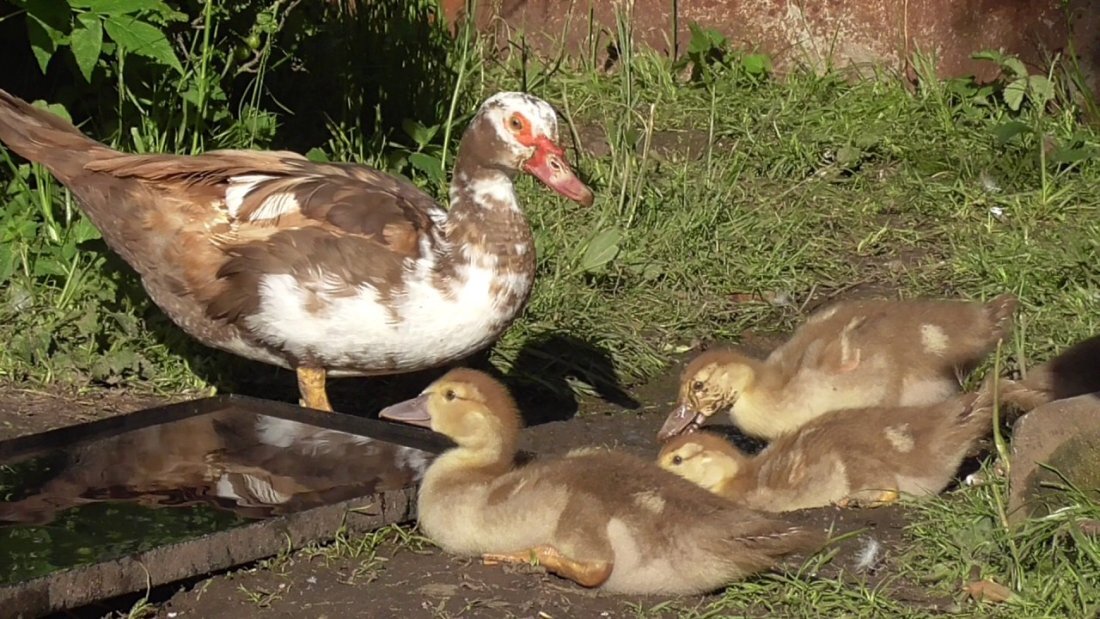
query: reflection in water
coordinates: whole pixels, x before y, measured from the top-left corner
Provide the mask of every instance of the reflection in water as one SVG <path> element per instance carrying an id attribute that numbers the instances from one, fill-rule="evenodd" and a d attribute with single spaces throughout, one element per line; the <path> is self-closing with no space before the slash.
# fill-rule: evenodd
<path id="1" fill-rule="evenodd" d="M 419 450 L 369 438 L 259 414 L 243 408 L 229 407 L 219 411 L 98 439 L 0 466 L 0 565 L 0 584 L 12 583 L 61 568 L 95 562 L 237 526 L 253 519 L 281 515 L 381 491 L 405 488 L 418 481 L 432 456 Z"/>

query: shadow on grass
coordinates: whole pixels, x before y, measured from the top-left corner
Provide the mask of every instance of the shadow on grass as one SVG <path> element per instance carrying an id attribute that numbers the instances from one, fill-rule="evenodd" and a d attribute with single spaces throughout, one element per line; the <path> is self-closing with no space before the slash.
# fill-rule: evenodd
<path id="1" fill-rule="evenodd" d="M 329 394 L 336 411 L 375 418 L 380 409 L 395 402 L 414 397 L 432 382 L 454 367 L 469 367 L 485 371 L 504 383 L 514 395 L 527 426 L 574 418 L 580 407 L 580 399 L 570 385 L 576 381 L 590 385 L 601 400 L 623 408 L 638 408 L 638 403 L 618 382 L 612 358 L 608 352 L 581 339 L 565 334 L 549 334 L 532 340 L 521 349 L 510 371 L 504 374 L 490 363 L 488 351 L 484 351 L 461 361 L 439 368 L 391 376 L 337 379 L 329 381 Z M 291 372 L 214 351 L 209 351 L 219 362 L 211 368 L 218 372 L 207 378 L 221 390 L 258 397 L 293 402 L 298 398 L 296 380 Z"/>

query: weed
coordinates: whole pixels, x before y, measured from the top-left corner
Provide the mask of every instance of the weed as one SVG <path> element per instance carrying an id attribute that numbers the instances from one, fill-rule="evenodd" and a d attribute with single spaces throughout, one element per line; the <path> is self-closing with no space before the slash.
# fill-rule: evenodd
<path id="1" fill-rule="evenodd" d="M 275 602 L 282 598 L 290 586 L 285 583 L 280 583 L 278 587 L 273 590 L 259 589 L 249 589 L 243 585 L 239 585 L 238 589 L 245 597 L 248 602 L 260 608 L 268 608 Z"/>
<path id="2" fill-rule="evenodd" d="M 389 525 L 363 535 L 350 535 L 343 524 L 336 533 L 331 543 L 312 545 L 302 549 L 301 554 L 308 561 L 319 559 L 327 566 L 337 562 L 357 561 L 343 581 L 349 584 L 362 581 L 368 582 L 373 581 L 388 559 L 380 553 L 380 549 L 384 544 L 414 552 L 422 551 L 428 540 L 414 533 L 411 529 L 397 525 Z"/>

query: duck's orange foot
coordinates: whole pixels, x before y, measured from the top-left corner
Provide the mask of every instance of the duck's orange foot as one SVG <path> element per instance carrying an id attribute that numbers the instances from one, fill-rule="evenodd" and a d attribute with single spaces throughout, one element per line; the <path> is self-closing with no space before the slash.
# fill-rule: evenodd
<path id="1" fill-rule="evenodd" d="M 544 567 L 547 571 L 575 582 L 585 587 L 596 587 L 604 583 L 609 578 L 613 568 L 613 563 L 605 561 L 578 561 L 565 556 L 552 546 L 542 545 L 525 550 L 509 553 L 487 553 L 482 555 L 482 560 L 485 565 L 508 564 L 536 564 Z"/>
<path id="2" fill-rule="evenodd" d="M 886 506 L 899 501 L 900 495 L 897 490 L 882 490 L 882 491 L 863 493 L 856 495 L 850 495 L 836 502 L 836 505 L 841 508 L 874 508 Z"/>
<path id="3" fill-rule="evenodd" d="M 332 408 L 327 397 L 326 386 L 326 370 L 322 368 L 299 367 L 296 370 L 301 398 L 299 404 L 303 407 L 332 412 Z"/>

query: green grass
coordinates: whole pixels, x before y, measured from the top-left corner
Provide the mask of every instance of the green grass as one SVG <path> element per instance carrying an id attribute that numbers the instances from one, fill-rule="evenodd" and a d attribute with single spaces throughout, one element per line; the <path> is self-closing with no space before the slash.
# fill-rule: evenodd
<path id="1" fill-rule="evenodd" d="M 964 80 L 940 80 L 917 58 L 921 79 L 915 89 L 888 74 L 857 80 L 841 73 L 768 75 L 758 58 L 729 53 L 721 65 L 705 54 L 694 58 L 697 80 L 685 81 L 686 67 L 626 44 L 620 64 L 604 73 L 591 57 L 548 60 L 497 57 L 468 32 L 427 64 L 443 76 L 437 95 L 404 124 L 399 100 L 360 101 L 349 95 L 337 113 L 325 107 L 322 133 L 304 131 L 313 107 L 286 108 L 273 84 L 293 82 L 292 61 L 310 62 L 310 51 L 294 18 L 239 23 L 241 16 L 197 2 L 197 10 L 217 27 L 215 44 L 197 35 L 178 51 L 184 72 L 175 78 L 151 65 L 123 69 L 107 54 L 96 65 L 111 106 L 95 108 L 88 131 L 123 149 L 192 152 L 214 147 L 296 147 L 317 157 L 357 160 L 405 173 L 437 196 L 445 194 L 443 181 L 411 153 L 450 162 L 467 111 L 495 90 L 526 88 L 555 103 L 563 114 L 562 135 L 580 139 L 571 157 L 599 195 L 590 210 L 567 203 L 524 177 L 518 187 L 538 242 L 538 280 L 527 311 L 493 349 L 493 361 L 506 370 L 535 344 L 560 335 L 578 339 L 613 360 L 613 378 L 634 385 L 662 371 L 674 354 L 699 339 L 739 339 L 743 331 L 786 332 L 804 318 L 807 303 L 860 285 L 892 294 L 986 298 L 1010 290 L 1022 299 L 1016 332 L 1002 363 L 1005 372 L 1018 371 L 1099 330 L 1100 162 L 1095 156 L 1100 134 L 1082 121 L 1084 107 L 1096 106 L 1072 91 L 1061 64 L 1052 67 L 1052 96 L 1030 93 L 1014 105 L 998 84 L 986 90 Z M 97 242 L 67 193 L 38 168 L 7 159 L 0 173 L 0 339 L 0 379 L 175 392 L 199 387 L 216 371 L 204 357 L 177 354 L 194 348 L 152 308 L 131 276 Z M 1077 495 L 1067 510 L 1012 532 L 1001 524 L 1002 481 L 914 506 L 908 556 L 894 560 L 898 575 L 953 598 L 972 567 L 1019 592 L 1019 601 L 997 607 L 959 603 L 962 616 L 1091 616 L 1100 602 L 1100 547 L 1072 524 L 1081 518 L 1098 518 L 1095 496 Z M 707 609 L 682 610 L 683 617 L 759 614 L 841 616 L 924 616 L 928 612 L 896 600 L 888 583 L 875 589 L 796 575 L 776 575 L 736 585 Z M 365 575 L 381 567 L 374 540 L 343 540 L 314 554 L 362 557 Z M 258 28 L 264 35 L 250 73 L 216 50 Z M 183 115 L 169 113 L 191 88 L 200 95 Z M 622 20 L 615 36 L 627 42 L 630 25 Z M 773 302 L 745 302 L 743 295 L 755 293 Z M 662 609 L 635 608 L 642 617 Z"/>
<path id="2" fill-rule="evenodd" d="M 315 156 L 359 160 L 405 172 L 437 195 L 445 193 L 443 180 L 408 162 L 415 150 L 444 162 L 455 146 L 464 112 L 493 91 L 527 86 L 558 105 L 565 117 L 561 133 L 580 137 L 579 167 L 599 193 L 592 209 L 576 208 L 524 177 L 519 189 L 538 239 L 538 284 L 525 315 L 494 349 L 494 361 L 506 369 L 531 344 L 560 334 L 578 338 L 611 356 L 618 380 L 635 384 L 662 370 L 673 351 L 699 338 L 736 338 L 743 330 L 787 331 L 802 318 L 806 302 L 860 283 L 898 294 L 987 297 L 1009 289 L 1022 297 L 1021 340 L 1007 367 L 1042 358 L 1097 330 L 1100 278 L 1091 261 L 1100 240 L 1100 170 L 1091 154 L 1098 134 L 1078 122 L 1079 109 L 1058 99 L 1042 109 L 1025 100 L 1015 112 L 999 96 L 959 80 L 945 82 L 927 74 L 915 94 L 891 76 L 854 81 L 839 73 L 771 78 L 743 62 L 704 70 L 701 81 L 685 84 L 667 58 L 636 50 L 610 75 L 590 69 L 584 60 L 553 63 L 492 57 L 477 38 L 461 34 L 447 61 L 454 68 L 454 88 L 439 93 L 435 118 L 416 121 L 435 132 L 406 136 L 400 131 L 365 136 L 342 121 L 328 123 L 329 136 L 313 144 Z M 201 353 L 180 357 L 178 350 L 201 351 L 161 318 L 132 279 L 101 246 L 69 197 L 38 168 L 9 162 L 0 227 L 6 247 L 0 253 L 0 279 L 7 280 L 0 308 L 0 335 L 11 343 L 0 352 L 0 376 L 19 381 L 118 385 L 167 391 L 198 387 L 217 372 Z M 254 95 L 261 73 L 244 87 L 248 103 L 236 117 L 221 118 L 213 127 L 168 116 L 161 127 L 120 107 L 117 120 L 137 123 L 100 137 L 131 151 L 149 145 L 186 151 L 257 144 L 281 147 L 279 135 L 246 131 L 248 119 L 288 116 L 274 101 Z M 217 74 L 208 41 L 198 39 L 184 57 L 185 84 Z M 1037 135 L 1086 154 L 1068 166 L 1041 160 Z M 1010 121 L 1029 129 L 1000 145 L 994 135 Z M 164 85 L 149 90 L 156 110 L 175 98 Z M 759 293 L 784 303 L 741 303 L 738 293 Z M 223 88 L 215 81 L 201 92 Z"/>

